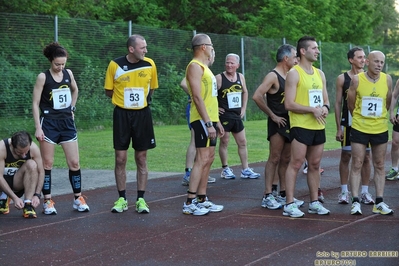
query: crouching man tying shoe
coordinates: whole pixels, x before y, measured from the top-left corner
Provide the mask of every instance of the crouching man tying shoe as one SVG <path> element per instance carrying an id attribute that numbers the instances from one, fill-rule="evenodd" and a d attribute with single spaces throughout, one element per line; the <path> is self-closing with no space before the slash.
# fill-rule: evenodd
<path id="1" fill-rule="evenodd" d="M 12 198 L 16 209 L 23 209 L 23 217 L 28 218 L 37 218 L 35 208 L 40 204 L 41 190 L 43 185 L 44 175 L 44 170 L 39 147 L 33 142 L 31 136 L 25 131 L 20 131 L 13 134 L 11 138 L 4 139 L 0 141 L 0 171 L 4 172 L 0 179 L 0 213 L 5 214 L 9 214 L 9 203 Z M 24 194 L 24 200 L 20 199 Z"/>

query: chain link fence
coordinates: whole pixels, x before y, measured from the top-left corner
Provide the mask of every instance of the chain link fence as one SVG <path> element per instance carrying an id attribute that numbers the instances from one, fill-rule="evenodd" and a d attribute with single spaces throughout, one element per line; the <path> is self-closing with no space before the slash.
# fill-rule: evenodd
<path id="1" fill-rule="evenodd" d="M 79 96 L 77 104 L 76 123 L 79 130 L 111 128 L 113 106 L 104 93 L 104 77 L 109 61 L 127 53 L 126 40 L 132 34 L 141 34 L 146 38 L 148 49 L 147 56 L 153 59 L 157 65 L 159 78 L 159 89 L 155 91 L 152 104 L 153 116 L 156 124 L 185 124 L 185 109 L 187 97 L 179 86 L 187 64 L 192 59 L 191 42 L 194 32 L 189 31 L 162 29 L 131 24 L 129 21 L 109 22 L 47 16 L 0 13 L 0 122 L 0 136 L 8 136 L 14 131 L 24 129 L 34 133 L 34 125 L 31 108 L 33 86 L 39 73 L 49 68 L 50 64 L 42 53 L 44 47 L 51 42 L 57 41 L 67 49 L 69 56 L 66 68 L 72 69 L 79 88 Z M 265 119 L 265 115 L 257 107 L 252 100 L 252 95 L 267 73 L 276 66 L 275 57 L 277 48 L 285 42 L 296 46 L 296 40 L 272 39 L 213 34 L 209 34 L 212 40 L 216 54 L 216 60 L 211 68 L 215 75 L 223 71 L 225 56 L 229 53 L 235 53 L 241 56 L 241 67 L 237 70 L 245 74 L 249 94 L 249 99 L 246 120 Z M 350 68 L 346 55 L 352 44 L 318 42 L 322 53 L 320 59 L 315 65 L 325 72 L 331 107 L 335 100 L 335 81 L 337 76 Z M 384 71 L 392 75 L 395 83 L 399 67 L 397 46 L 375 46 L 359 45 L 367 51 L 380 50 L 387 55 Z"/>

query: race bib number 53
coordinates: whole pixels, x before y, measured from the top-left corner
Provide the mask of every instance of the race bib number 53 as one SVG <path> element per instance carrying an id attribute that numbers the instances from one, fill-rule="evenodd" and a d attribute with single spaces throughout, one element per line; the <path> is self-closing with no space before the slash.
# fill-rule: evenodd
<path id="1" fill-rule="evenodd" d="M 124 108 L 129 109 L 139 109 L 144 108 L 144 88 L 125 88 L 124 91 Z"/>

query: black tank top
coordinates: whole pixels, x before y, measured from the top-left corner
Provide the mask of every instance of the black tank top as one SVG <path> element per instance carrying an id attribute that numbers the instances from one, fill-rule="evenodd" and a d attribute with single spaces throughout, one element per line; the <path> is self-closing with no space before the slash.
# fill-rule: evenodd
<path id="1" fill-rule="evenodd" d="M 240 79 L 240 75 L 236 72 L 237 78 L 236 82 L 232 82 L 225 77 L 224 73 L 221 73 L 222 81 L 221 87 L 218 91 L 218 105 L 225 110 L 225 112 L 222 116 L 226 118 L 240 118 L 241 110 L 241 108 L 235 108 L 229 109 L 227 95 L 227 93 L 232 92 L 242 92 L 242 84 Z"/>
<path id="2" fill-rule="evenodd" d="M 10 146 L 9 143 L 9 139 L 3 139 L 3 140 L 5 144 L 7 155 L 5 161 L 5 166 L 3 175 L 6 176 L 13 176 L 22 165 L 29 159 L 31 159 L 30 151 L 28 152 L 26 157 L 22 159 L 15 159 L 11 152 Z"/>
<path id="3" fill-rule="evenodd" d="M 285 94 L 285 79 L 276 71 L 274 70 L 270 71 L 276 73 L 278 80 L 279 84 L 279 88 L 277 92 L 273 94 L 267 93 L 267 102 L 268 106 L 274 114 L 278 115 L 279 116 L 287 115 L 289 113 L 288 112 L 285 108 L 284 104 Z"/>
<path id="4" fill-rule="evenodd" d="M 343 99 L 342 109 L 341 126 L 345 126 L 346 127 L 351 126 L 349 123 L 349 112 L 347 102 L 348 92 L 350 85 L 351 79 L 347 72 L 345 72 L 344 75 L 344 82 L 342 90 L 342 101 Z"/>
<path id="5" fill-rule="evenodd" d="M 60 109 L 54 109 L 53 106 L 54 105 L 53 100 L 53 90 L 56 89 L 67 88 L 71 89 L 71 79 L 69 74 L 67 70 L 63 69 L 62 71 L 63 75 L 63 78 L 61 82 L 56 82 L 53 78 L 49 70 L 44 72 L 46 77 L 45 83 L 43 89 L 39 106 L 41 111 L 41 115 L 44 117 L 54 119 L 64 119 L 72 117 L 71 108 L 70 106 Z"/>

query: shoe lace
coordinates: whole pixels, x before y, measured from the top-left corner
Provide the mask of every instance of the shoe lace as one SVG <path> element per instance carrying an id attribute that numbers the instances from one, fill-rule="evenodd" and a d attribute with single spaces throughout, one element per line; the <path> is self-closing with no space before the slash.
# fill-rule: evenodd
<path id="1" fill-rule="evenodd" d="M 87 196 L 81 195 L 76 199 L 80 202 L 80 205 L 86 205 L 86 201 L 84 200 L 88 197 Z"/>
<path id="2" fill-rule="evenodd" d="M 45 199 L 44 203 L 46 204 L 47 208 L 53 208 L 54 204 L 53 200 L 51 199 Z"/>

